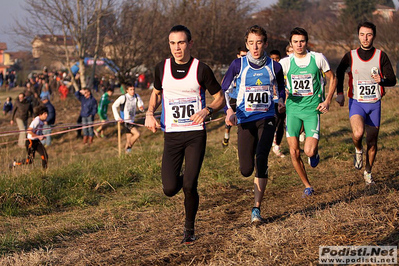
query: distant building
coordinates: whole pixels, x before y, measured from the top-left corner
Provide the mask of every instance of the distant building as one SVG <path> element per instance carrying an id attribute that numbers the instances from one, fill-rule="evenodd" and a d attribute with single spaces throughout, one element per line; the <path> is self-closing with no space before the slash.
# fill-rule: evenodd
<path id="1" fill-rule="evenodd" d="M 15 52 L 5 52 L 4 55 L 4 65 L 8 67 L 9 68 L 16 64 L 18 64 L 22 62 L 25 59 L 29 58 L 30 54 L 30 52 L 28 51 L 19 51 Z"/>
<path id="2" fill-rule="evenodd" d="M 372 13 L 374 16 L 379 16 L 388 21 L 392 21 L 393 15 L 396 11 L 396 9 L 391 7 L 379 4 L 375 5 L 376 10 Z M 332 13 L 333 13 L 337 16 L 340 14 L 341 10 L 345 9 L 346 7 L 345 1 L 332 1 L 329 6 Z"/>
<path id="3" fill-rule="evenodd" d="M 48 68 L 60 69 L 65 68 L 65 64 L 64 66 L 66 56 L 65 53 L 65 44 L 70 54 L 70 59 L 73 61 L 75 50 L 76 52 L 75 46 L 76 46 L 71 36 L 67 36 L 64 41 L 64 35 L 38 35 L 31 41 L 32 49 L 32 56 L 40 65 L 50 67 Z"/>
<path id="4" fill-rule="evenodd" d="M 380 16 L 384 19 L 388 21 L 392 21 L 394 13 L 396 12 L 396 9 L 388 6 L 378 4 L 376 5 L 376 9 L 373 13 L 374 16 Z"/>
<path id="5" fill-rule="evenodd" d="M 4 76 L 6 73 L 7 66 L 4 63 L 4 56 L 5 52 L 3 51 L 7 50 L 7 46 L 6 43 L 4 43 L 0 42 L 0 72 L 2 72 Z"/>
<path id="6" fill-rule="evenodd" d="M 32 49 L 32 54 L 33 58 L 39 58 L 45 54 L 50 54 L 64 57 L 65 55 L 64 44 L 65 46 L 64 39 L 64 35 L 38 35 L 31 41 Z M 67 36 L 65 41 L 68 51 L 72 54 L 75 50 L 75 45 L 71 36 Z"/>

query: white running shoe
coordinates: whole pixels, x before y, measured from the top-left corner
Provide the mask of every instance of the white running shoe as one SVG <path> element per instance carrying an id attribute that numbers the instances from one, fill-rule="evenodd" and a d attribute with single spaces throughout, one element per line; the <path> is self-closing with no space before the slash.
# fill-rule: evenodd
<path id="1" fill-rule="evenodd" d="M 365 169 L 364 174 L 364 179 L 366 183 L 366 185 L 374 185 L 375 183 L 372 177 L 372 176 L 371 172 L 367 172 Z"/>
<path id="2" fill-rule="evenodd" d="M 286 156 L 281 152 L 280 147 L 279 145 L 274 145 L 272 149 L 276 156 L 281 157 L 279 158 L 283 158 Z"/>
<path id="3" fill-rule="evenodd" d="M 299 141 L 302 142 L 304 142 L 306 137 L 306 133 L 304 132 L 302 132 L 299 137 Z"/>

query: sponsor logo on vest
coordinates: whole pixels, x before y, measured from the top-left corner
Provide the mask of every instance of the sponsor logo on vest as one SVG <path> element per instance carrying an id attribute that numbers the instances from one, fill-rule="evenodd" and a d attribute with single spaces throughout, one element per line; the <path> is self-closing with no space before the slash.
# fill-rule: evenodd
<path id="1" fill-rule="evenodd" d="M 255 84 L 258 85 L 258 86 L 264 84 L 259 80 L 261 79 L 258 79 Z"/>
<path id="2" fill-rule="evenodd" d="M 196 92 L 198 91 L 192 88 L 186 90 L 182 90 L 182 92 L 194 93 L 198 93 Z"/>

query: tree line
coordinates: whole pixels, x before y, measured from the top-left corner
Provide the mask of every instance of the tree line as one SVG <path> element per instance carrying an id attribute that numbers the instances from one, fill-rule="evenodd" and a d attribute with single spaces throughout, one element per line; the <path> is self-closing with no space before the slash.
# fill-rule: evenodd
<path id="1" fill-rule="evenodd" d="M 244 45 L 244 36 L 246 28 L 254 24 L 264 27 L 268 31 L 269 50 L 277 49 L 284 53 L 291 29 L 298 26 L 307 29 L 311 37 L 310 41 L 316 44 L 318 51 L 323 52 L 323 47 L 327 45 L 339 46 L 347 50 L 357 47 L 356 36 L 356 23 L 363 20 L 373 21 L 377 26 L 377 36 L 376 45 L 386 51 L 395 64 L 399 59 L 399 51 L 397 46 L 399 34 L 396 30 L 399 23 L 398 11 L 390 21 L 372 15 L 377 3 L 393 7 L 393 0 L 345 0 L 346 7 L 338 12 L 333 12 L 331 8 L 332 0 L 279 0 L 277 4 L 262 10 L 258 9 L 256 0 L 91 0 L 25 0 L 24 10 L 28 13 L 24 20 L 16 21 L 16 26 L 13 30 L 26 44 L 30 44 L 34 36 L 42 34 L 63 35 L 65 42 L 58 45 L 62 48 L 63 54 L 50 49 L 43 52 L 69 66 L 74 62 L 79 62 L 82 86 L 87 86 L 85 76 L 89 75 L 94 76 L 95 65 L 91 68 L 91 72 L 85 69 L 83 61 L 85 57 L 105 57 L 111 60 L 118 69 L 118 76 L 122 84 L 125 80 L 125 73 L 135 71 L 140 65 L 152 70 L 156 63 L 169 56 L 169 51 L 167 39 L 169 29 L 176 24 L 186 25 L 192 32 L 194 43 L 193 55 L 216 69 L 228 64 L 234 59 L 237 48 Z M 67 49 L 66 38 L 72 38 L 76 47 L 72 52 Z"/>

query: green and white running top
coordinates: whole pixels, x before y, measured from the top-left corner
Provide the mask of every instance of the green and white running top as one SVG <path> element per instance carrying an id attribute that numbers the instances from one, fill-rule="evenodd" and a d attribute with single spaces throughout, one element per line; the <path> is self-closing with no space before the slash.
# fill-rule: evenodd
<path id="1" fill-rule="evenodd" d="M 324 72 L 330 71 L 329 63 L 322 53 L 308 52 L 306 56 L 302 58 L 295 57 L 293 54 L 291 56 L 284 58 L 279 62 L 282 66 L 284 74 L 287 78 L 286 82 L 289 92 L 286 104 L 286 110 L 287 114 L 292 113 L 319 113 L 316 109 L 321 102 L 325 100 L 321 71 Z"/>

